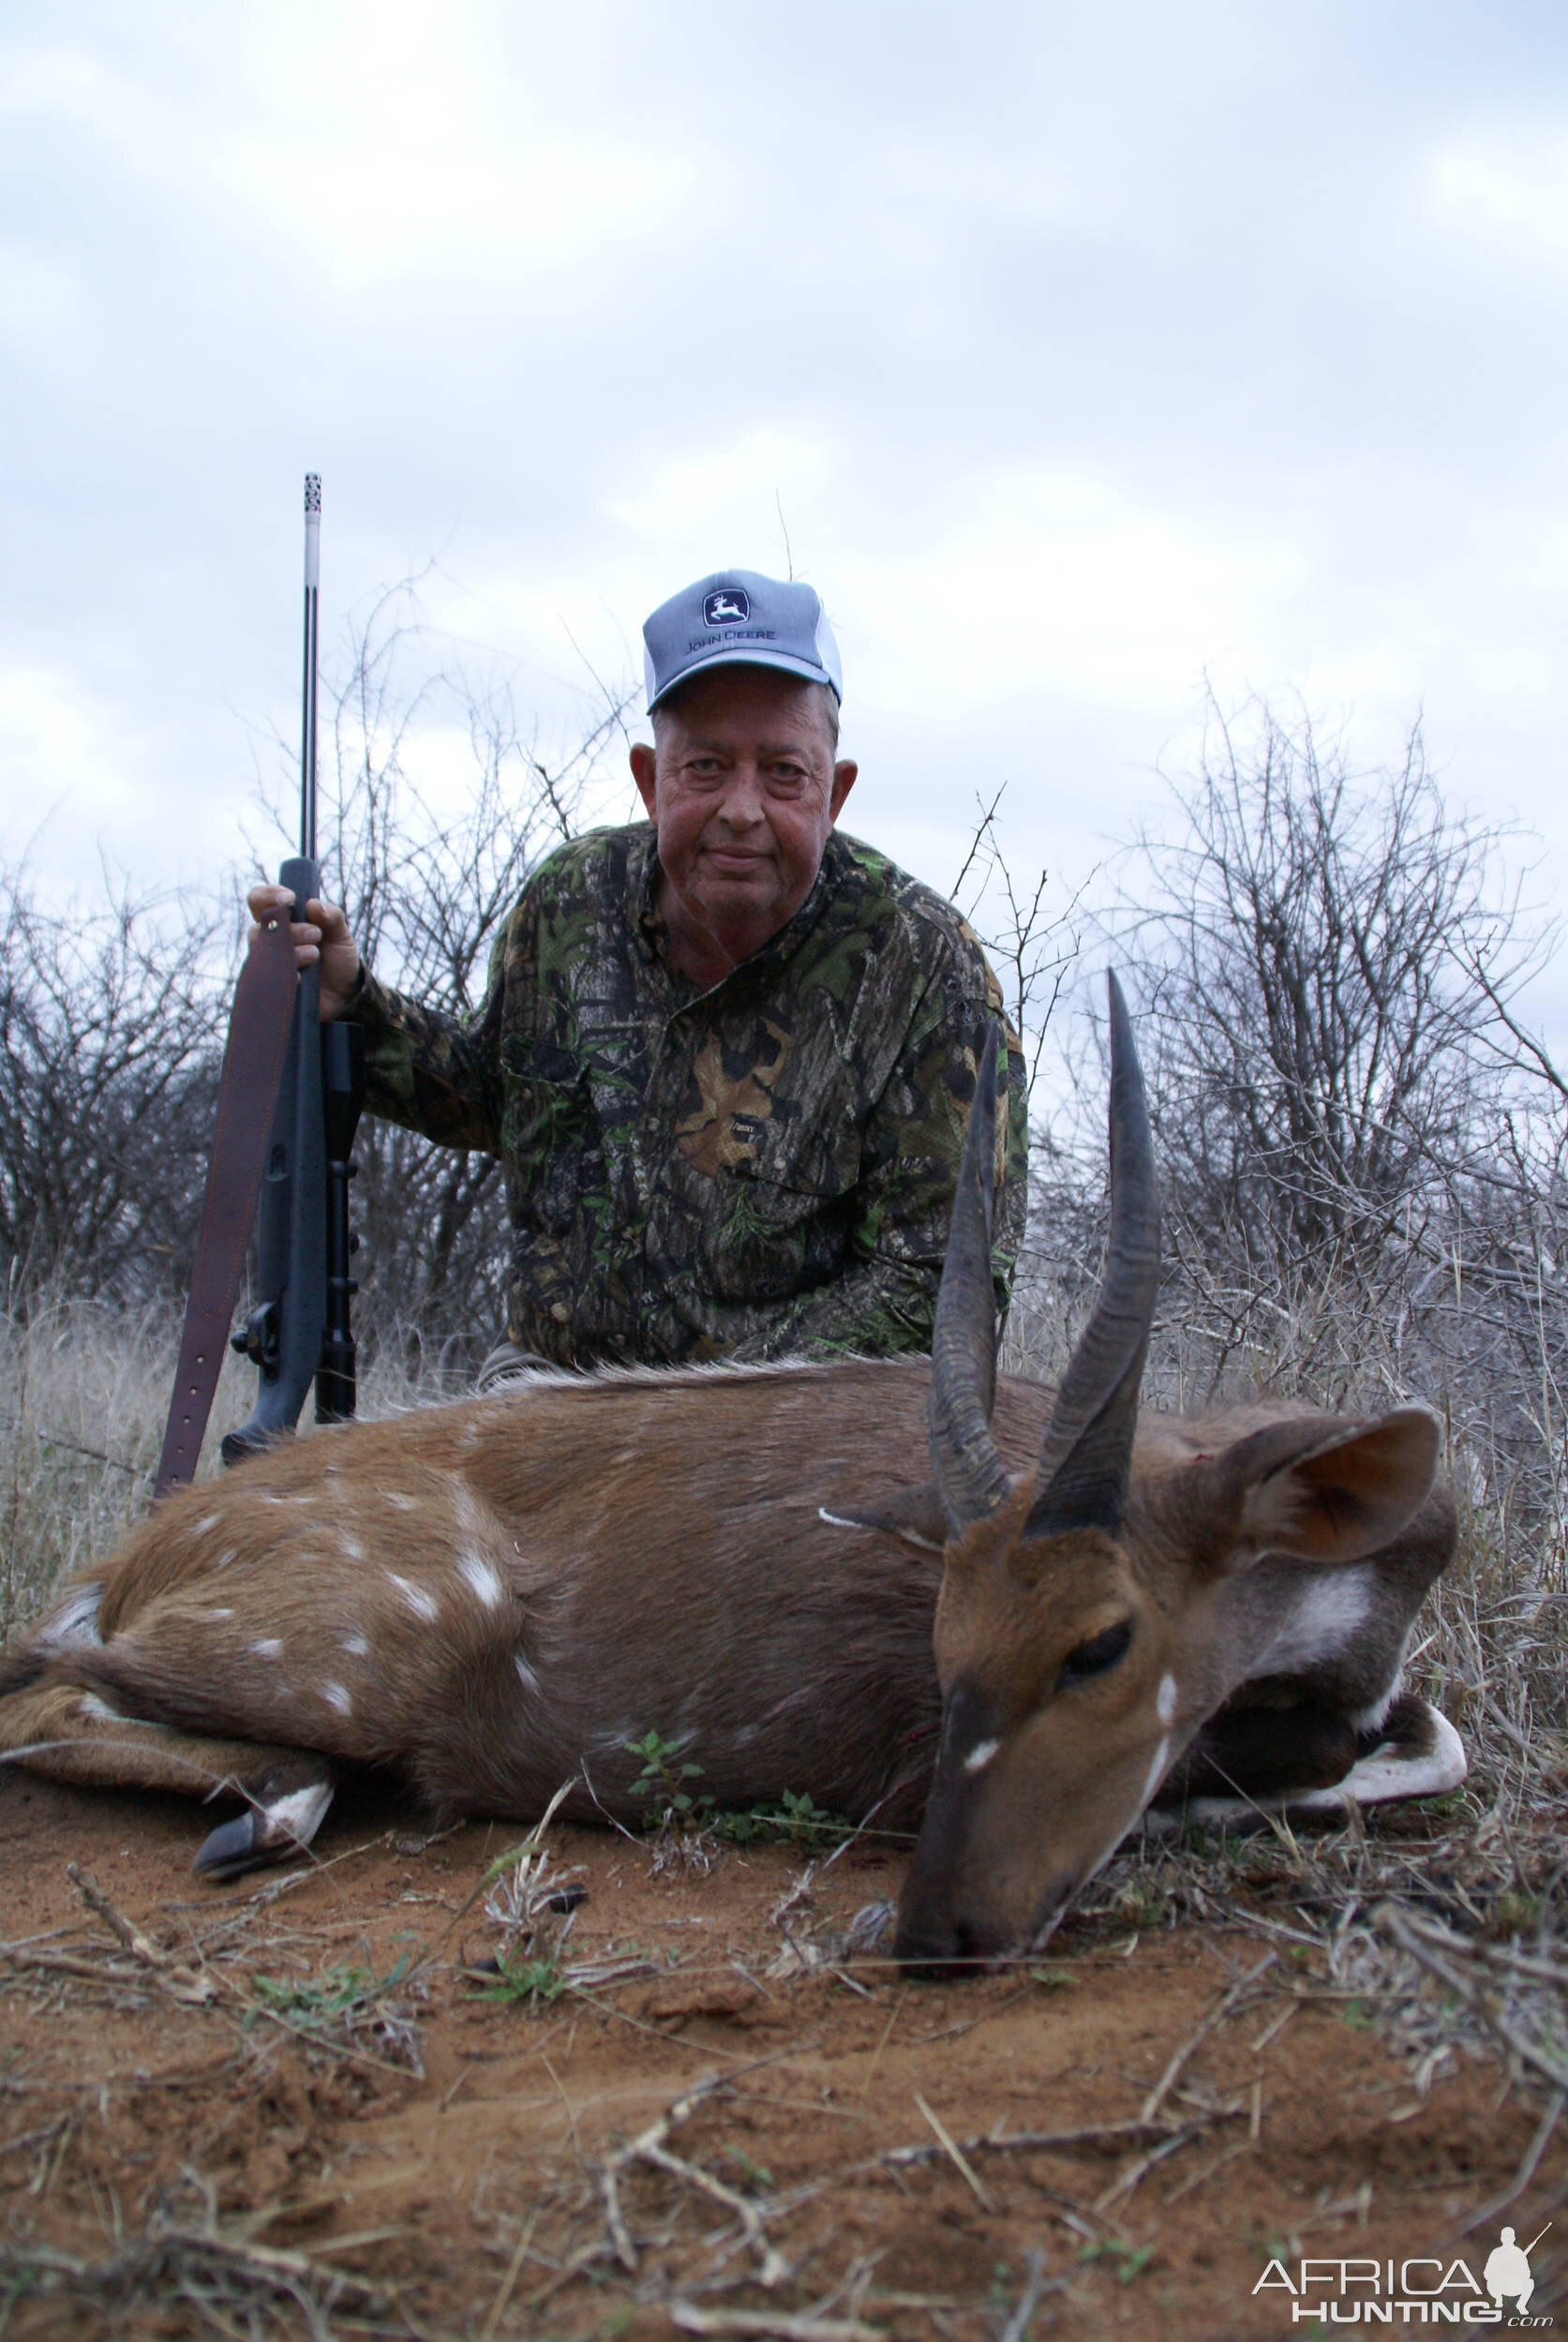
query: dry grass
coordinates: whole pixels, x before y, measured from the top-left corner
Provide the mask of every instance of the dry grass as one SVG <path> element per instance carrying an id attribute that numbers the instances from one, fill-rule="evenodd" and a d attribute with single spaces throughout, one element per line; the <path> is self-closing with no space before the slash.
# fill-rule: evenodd
<path id="1" fill-rule="evenodd" d="M 34 1302 L 26 1317 L 7 1315 L 0 1326 L 0 1642 L 38 1612 L 55 1584 L 108 1549 L 143 1513 L 151 1494 L 177 1351 L 180 1324 L 172 1313 L 125 1311 L 112 1304 L 71 1299 Z M 415 1380 L 386 1356 L 362 1380 L 361 1411 L 372 1417 L 455 1395 L 455 1387 L 433 1371 Z M 218 1472 L 218 1438 L 246 1418 L 254 1400 L 254 1370 L 231 1355 L 225 1362 L 203 1454 L 202 1477 Z"/>

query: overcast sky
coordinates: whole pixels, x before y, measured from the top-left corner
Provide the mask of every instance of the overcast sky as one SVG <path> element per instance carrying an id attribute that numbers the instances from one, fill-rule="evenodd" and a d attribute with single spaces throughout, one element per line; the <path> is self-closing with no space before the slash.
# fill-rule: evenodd
<path id="1" fill-rule="evenodd" d="M 1418 710 L 1452 799 L 1539 830 L 1548 893 L 1568 869 L 1562 712 L 1568 597 L 1568 22 L 1561 5 L 81 5 L 12 0 L 0 31 L 0 333 L 6 363 L 0 839 L 14 848 L 44 816 L 38 868 L 93 883 L 97 841 L 141 876 L 194 874 L 237 849 L 260 735 L 296 724 L 300 475 L 324 474 L 323 634 L 331 639 L 381 586 L 440 556 L 426 603 L 439 621 L 512 661 L 549 738 L 570 732 L 592 679 L 636 673 L 642 617 L 679 584 L 727 563 L 782 572 L 786 558 L 824 593 L 845 658 L 845 744 L 863 768 L 849 824 L 939 884 L 952 876 L 976 791 L 1008 782 L 1009 851 L 1073 880 L 1159 800 L 1158 765 L 1180 767 L 1203 692 L 1295 694 L 1376 759 Z"/>

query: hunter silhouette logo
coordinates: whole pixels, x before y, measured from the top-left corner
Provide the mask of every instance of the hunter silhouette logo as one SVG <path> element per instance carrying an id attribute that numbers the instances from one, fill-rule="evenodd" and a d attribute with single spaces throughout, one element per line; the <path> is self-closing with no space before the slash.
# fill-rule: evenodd
<path id="1" fill-rule="evenodd" d="M 749 618 L 751 607 L 748 595 L 741 589 L 724 589 L 710 593 L 705 598 L 703 608 L 705 622 L 711 627 L 741 623 Z"/>
<path id="2" fill-rule="evenodd" d="M 1501 2306 L 1505 2300 L 1512 2300 L 1516 2315 L 1527 2314 L 1534 2288 L 1528 2257 L 1547 2231 L 1545 2228 L 1527 2248 L 1516 2244 L 1516 2230 L 1508 2225 L 1501 2230 L 1501 2240 L 1485 2263 L 1483 2281 L 1495 2305 Z"/>

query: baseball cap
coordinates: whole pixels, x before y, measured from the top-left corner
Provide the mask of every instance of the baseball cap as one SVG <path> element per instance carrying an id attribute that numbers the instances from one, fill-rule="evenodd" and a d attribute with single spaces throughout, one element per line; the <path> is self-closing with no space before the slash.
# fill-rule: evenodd
<path id="1" fill-rule="evenodd" d="M 701 669 L 724 662 L 772 667 L 829 687 L 842 702 L 842 668 L 837 646 L 817 592 L 804 582 L 778 580 L 739 568 L 709 575 L 669 599 L 650 616 L 644 628 L 647 702 L 650 712 L 678 685 Z"/>

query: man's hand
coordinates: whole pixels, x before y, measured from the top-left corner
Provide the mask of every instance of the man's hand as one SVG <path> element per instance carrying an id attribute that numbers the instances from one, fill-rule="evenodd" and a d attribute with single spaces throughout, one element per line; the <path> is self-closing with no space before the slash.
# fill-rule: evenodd
<path id="1" fill-rule="evenodd" d="M 297 966 L 302 970 L 319 963 L 321 972 L 320 1018 L 322 1022 L 333 1021 L 342 1010 L 360 973 L 360 955 L 341 908 L 313 898 L 306 906 L 307 921 L 291 923 Z M 252 887 L 246 897 L 248 910 L 258 925 L 291 901 L 288 888 L 262 882 Z"/>

